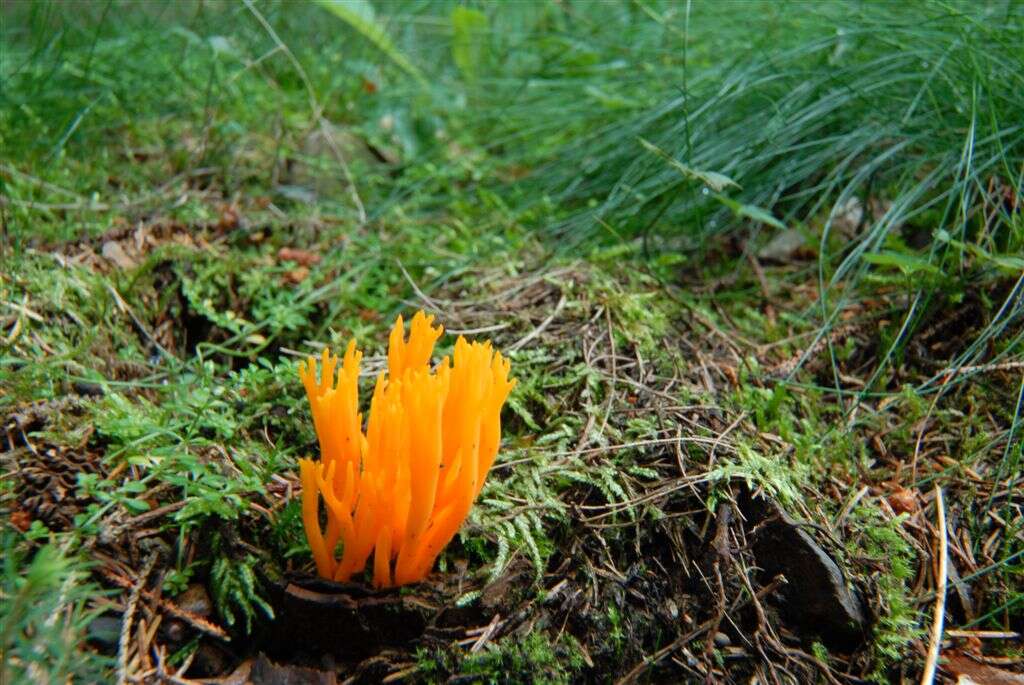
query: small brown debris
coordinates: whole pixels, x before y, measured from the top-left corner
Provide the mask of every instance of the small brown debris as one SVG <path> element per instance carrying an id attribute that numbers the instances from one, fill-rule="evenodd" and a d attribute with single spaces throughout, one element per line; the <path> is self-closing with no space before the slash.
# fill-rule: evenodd
<path id="1" fill-rule="evenodd" d="M 32 520 L 31 516 L 28 512 L 20 510 L 16 510 L 11 513 L 10 518 L 11 524 L 21 532 L 25 532 L 30 528 Z"/>
<path id="2" fill-rule="evenodd" d="M 221 230 L 231 230 L 239 226 L 240 218 L 238 208 L 235 204 L 227 204 L 221 207 L 218 228 Z"/>
<path id="3" fill-rule="evenodd" d="M 511 182 L 520 180 L 530 175 L 532 169 L 528 166 L 517 164 L 512 164 L 497 171 L 503 181 Z"/>
<path id="4" fill-rule="evenodd" d="M 320 255 L 310 251 L 296 248 L 283 247 L 278 251 L 277 256 L 280 261 L 293 261 L 304 267 L 309 267 L 317 264 L 322 260 Z"/>
<path id="5" fill-rule="evenodd" d="M 909 514 L 919 510 L 916 493 L 912 490 L 902 488 L 890 494 L 888 498 L 888 501 L 893 510 L 898 514 Z"/>
<path id="6" fill-rule="evenodd" d="M 302 282 L 309 276 L 310 271 L 306 266 L 301 266 L 294 269 L 287 271 L 284 276 L 286 281 L 296 285 Z"/>

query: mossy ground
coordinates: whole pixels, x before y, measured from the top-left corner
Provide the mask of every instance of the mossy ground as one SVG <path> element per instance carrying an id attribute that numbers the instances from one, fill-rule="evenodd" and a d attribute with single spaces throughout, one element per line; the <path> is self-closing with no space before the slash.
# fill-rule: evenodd
<path id="1" fill-rule="evenodd" d="M 978 256 L 979 278 L 970 275 L 915 301 L 915 266 L 898 261 L 838 290 L 852 304 L 826 328 L 819 323 L 821 249 L 831 249 L 823 215 L 810 214 L 799 227 L 805 243 L 777 259 L 757 258 L 773 236 L 748 215 L 730 235 L 652 257 L 646 238 L 591 242 L 569 252 L 541 228 L 565 220 L 567 209 L 546 196 L 521 202 L 519 158 L 462 127 L 474 110 L 414 99 L 370 44 L 351 49 L 337 36 L 312 52 L 307 13 L 258 4 L 135 15 L 116 40 L 92 34 L 108 24 L 68 19 L 58 9 L 14 10 L 3 40 L 27 60 L 5 71 L 21 79 L 0 139 L 12 153 L 1 165 L 4 268 L 0 277 L 2 460 L 4 674 L 37 681 L 134 679 L 222 677 L 252 655 L 248 635 L 260 635 L 274 614 L 269 587 L 290 574 L 313 570 L 299 515 L 296 459 L 316 453 L 316 440 L 294 364 L 297 357 L 359 338 L 371 371 L 381 364 L 387 329 L 397 314 L 425 308 L 450 330 L 492 339 L 510 357 L 519 385 L 506 408 L 502 453 L 470 518 L 439 564 L 432 582 L 464 621 L 364 660 L 332 664 L 342 679 L 477 682 L 684 680 L 801 682 L 918 677 L 936 584 L 935 490 L 943 489 L 951 569 L 947 627 L 1024 632 L 1024 513 L 1021 509 L 1020 338 L 1012 328 L 985 340 L 997 362 L 949 374 L 957 354 L 983 334 L 1020 283 L 1006 270 Z M 766 493 L 802 522 L 865 597 L 871 626 L 857 649 L 837 650 L 783 620 L 748 548 L 753 526 L 720 515 L 745 491 Z M 1020 639 L 984 641 L 963 632 L 946 645 L 1019 670 Z M 917 306 L 920 336 L 901 344 L 902 312 Z M 140 84 L 167 77 L 183 94 L 174 103 Z M 63 52 L 39 38 L 51 24 L 63 27 Z M 286 37 L 284 49 L 259 23 L 263 10 Z M 198 585 L 211 597 L 209 611 L 186 600 Z M 295 662 L 330 667 L 294 645 Z"/>

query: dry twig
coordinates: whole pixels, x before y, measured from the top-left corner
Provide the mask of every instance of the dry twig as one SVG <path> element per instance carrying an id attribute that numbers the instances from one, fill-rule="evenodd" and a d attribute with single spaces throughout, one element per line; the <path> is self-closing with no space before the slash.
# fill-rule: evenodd
<path id="1" fill-rule="evenodd" d="M 128 681 L 129 640 L 134 616 L 139 599 L 144 590 L 146 581 L 156 562 L 158 555 L 153 553 L 146 562 L 136 581 L 132 586 L 122 619 L 121 631 L 118 652 L 118 685 L 125 685 Z"/>
<path id="2" fill-rule="evenodd" d="M 941 489 L 937 484 L 935 488 L 938 529 L 936 533 L 939 545 L 939 550 L 937 590 L 928 654 L 921 680 L 922 685 L 930 685 L 934 682 L 943 629 L 947 580 L 947 555 L 948 541 L 943 498 Z"/>

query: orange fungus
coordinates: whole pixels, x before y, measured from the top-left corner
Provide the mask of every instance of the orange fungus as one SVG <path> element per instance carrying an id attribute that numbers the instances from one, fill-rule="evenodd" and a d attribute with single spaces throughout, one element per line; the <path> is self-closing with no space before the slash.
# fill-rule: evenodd
<path id="1" fill-rule="evenodd" d="M 509 378 L 510 363 L 488 343 L 469 342 L 459 336 L 452 359 L 445 357 L 435 369 L 430 368 L 431 353 L 443 330 L 433 326 L 433 317 L 420 312 L 413 317 L 407 339 L 400 315 L 390 334 L 387 373 L 377 377 L 364 430 L 359 406 L 358 379 L 362 354 L 352 340 L 341 360 L 325 349 L 318 364 L 314 356 L 299 364 L 299 374 L 307 393 L 320 446 L 321 461 L 300 460 L 303 523 L 319 576 L 344 582 L 363 570 L 372 552 L 374 586 L 388 587 L 420 581 L 428 575 L 438 554 L 455 535 L 467 515 L 495 459 L 500 441 L 500 411 L 516 381 Z M 326 531 L 320 525 L 320 500 L 326 511 Z M 341 543 L 341 559 L 334 554 Z"/>

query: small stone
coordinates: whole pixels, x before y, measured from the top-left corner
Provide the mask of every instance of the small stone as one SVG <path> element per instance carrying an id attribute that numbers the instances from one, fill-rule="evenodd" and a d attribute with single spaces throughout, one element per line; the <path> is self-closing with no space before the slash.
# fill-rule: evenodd
<path id="1" fill-rule="evenodd" d="M 185 591 L 175 599 L 175 603 L 184 610 L 202 617 L 208 617 L 212 612 L 212 605 L 208 594 L 204 586 L 197 583 L 188 586 Z"/>
<path id="2" fill-rule="evenodd" d="M 163 634 L 169 642 L 176 644 L 180 644 L 185 641 L 188 633 L 185 625 L 182 621 L 176 620 L 172 620 L 163 624 L 162 629 Z"/>
<path id="3" fill-rule="evenodd" d="M 279 185 L 274 190 L 283 198 L 298 204 L 304 204 L 311 205 L 316 203 L 317 199 L 317 195 L 315 191 L 301 186 L 291 185 Z"/>
<path id="4" fill-rule="evenodd" d="M 739 502 L 744 516 L 757 534 L 751 547 L 765 583 L 782 574 L 788 582 L 778 591 L 781 611 L 788 621 L 818 635 L 826 645 L 842 649 L 852 649 L 864 643 L 867 622 L 866 613 L 860 594 L 848 581 L 842 569 L 805 529 L 776 503 L 763 497 L 753 497 L 748 494 Z"/>
<path id="5" fill-rule="evenodd" d="M 837 206 L 832 223 L 833 229 L 845 237 L 850 238 L 854 237 L 865 216 L 864 206 L 859 198 L 855 197 L 851 197 L 844 203 Z"/>
<path id="6" fill-rule="evenodd" d="M 89 641 L 99 646 L 110 647 L 116 646 L 119 642 L 122 622 L 120 616 L 101 615 L 95 618 L 88 624 L 87 631 L 87 637 Z"/>
<path id="7" fill-rule="evenodd" d="M 728 635 L 722 632 L 716 632 L 713 638 L 714 645 L 719 648 L 723 648 L 728 646 L 731 644 L 731 640 Z"/>
<path id="8" fill-rule="evenodd" d="M 194 678 L 215 677 L 223 675 L 228 671 L 232 661 L 231 657 L 221 648 L 204 641 L 199 644 L 187 675 Z"/>
<path id="9" fill-rule="evenodd" d="M 104 387 L 96 383 L 84 381 L 75 381 L 72 386 L 75 393 L 84 396 L 91 396 L 96 397 L 105 395 Z"/>
<path id="10" fill-rule="evenodd" d="M 805 247 L 806 241 L 804 236 L 798 229 L 792 228 L 778 233 L 763 247 L 759 251 L 757 255 L 760 260 L 770 262 L 784 263 L 789 261 L 794 257 Z"/>
<path id="11" fill-rule="evenodd" d="M 249 682 L 253 685 L 333 685 L 336 681 L 335 675 L 329 672 L 287 664 L 277 664 L 269 660 L 264 654 L 260 654 L 252 665 L 249 675 Z M 379 682 L 379 677 L 373 680 Z"/>

